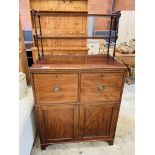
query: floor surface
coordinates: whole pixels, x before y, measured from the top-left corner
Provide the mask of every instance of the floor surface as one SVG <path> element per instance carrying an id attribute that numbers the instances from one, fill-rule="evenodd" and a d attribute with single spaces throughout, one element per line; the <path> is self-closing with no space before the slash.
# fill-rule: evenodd
<path id="1" fill-rule="evenodd" d="M 114 144 L 113 146 L 109 146 L 106 142 L 101 141 L 93 142 L 85 142 L 75 143 L 59 144 L 55 144 L 48 147 L 43 151 L 40 149 L 39 138 L 36 139 L 31 155 L 81 155 L 79 154 L 86 155 L 134 155 L 134 130 L 135 104 L 135 86 L 134 84 L 130 85 L 125 84 L 122 100 L 121 106 L 118 123 L 116 133 Z"/>

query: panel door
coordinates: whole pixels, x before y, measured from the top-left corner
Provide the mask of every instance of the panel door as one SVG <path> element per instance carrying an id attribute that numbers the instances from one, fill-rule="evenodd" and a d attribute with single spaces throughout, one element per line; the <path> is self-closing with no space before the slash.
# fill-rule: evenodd
<path id="1" fill-rule="evenodd" d="M 101 139 L 106 140 L 110 140 L 114 138 L 115 132 L 118 116 L 119 108 L 119 104 L 116 104 L 109 103 L 105 104 L 86 104 L 80 105 L 80 140 L 96 140 Z"/>
<path id="2" fill-rule="evenodd" d="M 36 108 L 38 119 L 39 128 L 41 141 L 41 144 L 53 143 L 62 142 L 75 141 L 77 138 L 77 134 L 78 112 L 77 114 L 78 109 L 77 105 L 72 105 L 66 104 L 68 105 L 56 105 L 44 106 L 40 106 Z"/>

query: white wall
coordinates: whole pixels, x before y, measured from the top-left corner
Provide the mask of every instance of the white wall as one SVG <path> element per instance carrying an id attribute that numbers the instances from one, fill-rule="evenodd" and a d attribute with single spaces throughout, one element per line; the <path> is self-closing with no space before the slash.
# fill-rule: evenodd
<path id="1" fill-rule="evenodd" d="M 121 15 L 119 23 L 119 28 L 118 37 L 117 44 L 121 43 L 122 42 L 128 42 L 132 39 L 135 38 L 135 11 L 121 11 Z"/>

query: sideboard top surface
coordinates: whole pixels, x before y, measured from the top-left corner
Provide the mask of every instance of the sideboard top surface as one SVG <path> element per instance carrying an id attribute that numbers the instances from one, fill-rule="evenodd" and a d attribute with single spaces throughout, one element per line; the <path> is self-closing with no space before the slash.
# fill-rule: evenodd
<path id="1" fill-rule="evenodd" d="M 82 70 L 95 69 L 120 70 L 125 70 L 127 69 L 126 66 L 117 60 L 115 58 L 115 60 L 111 57 L 110 56 L 108 57 L 104 55 L 95 55 L 97 56 L 92 55 L 89 55 L 85 56 L 69 56 L 71 57 L 65 56 L 61 56 L 63 57 L 58 56 L 54 56 L 47 59 L 51 59 L 44 62 L 39 62 L 32 65 L 30 69 L 32 73 L 33 72 L 36 72 L 41 71 L 41 72 L 53 70 Z M 49 64 L 48 62 L 49 60 Z"/>

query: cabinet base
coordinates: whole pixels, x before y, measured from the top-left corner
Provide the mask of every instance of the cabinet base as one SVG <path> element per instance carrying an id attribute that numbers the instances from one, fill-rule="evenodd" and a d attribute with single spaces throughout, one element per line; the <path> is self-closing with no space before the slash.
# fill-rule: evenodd
<path id="1" fill-rule="evenodd" d="M 41 145 L 41 150 L 46 150 L 46 147 L 51 146 L 49 145 L 54 145 L 52 144 L 43 144 L 45 145 Z M 109 145 L 110 146 L 114 144 L 114 140 L 105 140 Z M 83 141 L 79 141 L 77 142 L 81 142 Z M 57 144 L 56 142 L 55 144 Z M 61 144 L 62 144 L 62 143 L 61 142 Z"/>
<path id="2" fill-rule="evenodd" d="M 41 150 L 46 150 L 46 147 L 50 145 L 53 145 L 51 144 L 47 145 L 41 145 Z"/>
<path id="3" fill-rule="evenodd" d="M 114 140 L 110 140 L 106 142 L 110 145 L 113 145 L 114 144 Z"/>

